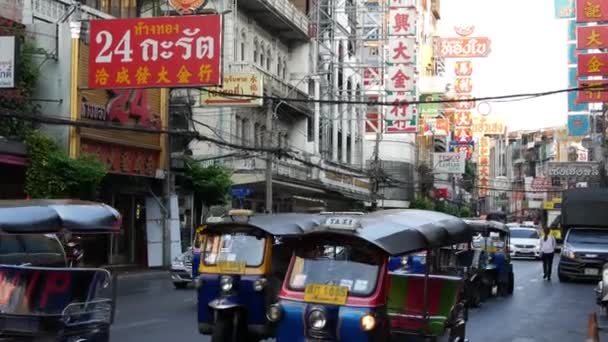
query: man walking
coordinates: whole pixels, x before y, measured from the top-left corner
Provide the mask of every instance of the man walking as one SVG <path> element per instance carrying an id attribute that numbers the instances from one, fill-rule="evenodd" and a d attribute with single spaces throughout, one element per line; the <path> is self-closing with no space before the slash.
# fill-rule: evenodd
<path id="1" fill-rule="evenodd" d="M 548 227 L 544 227 L 544 235 L 540 242 L 540 249 L 541 257 L 543 265 L 543 273 L 544 271 L 543 279 L 550 281 L 551 279 L 552 267 L 554 254 L 556 246 L 556 241 L 554 236 L 550 235 L 550 231 Z"/>

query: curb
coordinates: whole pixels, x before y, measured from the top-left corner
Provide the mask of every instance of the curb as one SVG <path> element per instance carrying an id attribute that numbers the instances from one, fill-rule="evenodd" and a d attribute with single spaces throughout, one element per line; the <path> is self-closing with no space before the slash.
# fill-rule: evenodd
<path id="1" fill-rule="evenodd" d="M 170 272 L 166 270 L 159 270 L 155 271 L 151 271 L 131 272 L 120 272 L 116 273 L 117 280 L 138 280 L 147 279 L 151 280 L 156 279 L 170 279 Z"/>

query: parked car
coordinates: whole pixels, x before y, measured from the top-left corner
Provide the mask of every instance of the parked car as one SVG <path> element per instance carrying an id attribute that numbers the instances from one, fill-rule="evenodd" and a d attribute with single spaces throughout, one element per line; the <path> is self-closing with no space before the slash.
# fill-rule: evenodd
<path id="1" fill-rule="evenodd" d="M 538 229 L 520 226 L 518 227 L 510 227 L 511 236 L 510 243 L 510 253 L 511 257 L 530 257 L 540 259 L 540 237 L 537 230 Z"/>
<path id="2" fill-rule="evenodd" d="M 25 265 L 49 267 L 66 267 L 67 263 L 66 254 L 62 244 L 55 234 L 26 235 L 14 234 L 5 234 L 0 239 L 0 264 L 9 265 Z"/>
<path id="3" fill-rule="evenodd" d="M 192 274 L 192 248 L 190 247 L 183 253 L 177 257 L 172 261 L 171 270 L 171 279 L 176 289 L 183 289 L 187 287 L 193 281 Z"/>

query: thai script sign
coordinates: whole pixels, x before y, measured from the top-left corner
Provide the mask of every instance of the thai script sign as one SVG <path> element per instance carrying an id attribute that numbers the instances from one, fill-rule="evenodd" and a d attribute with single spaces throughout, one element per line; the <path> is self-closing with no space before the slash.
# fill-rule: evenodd
<path id="1" fill-rule="evenodd" d="M 88 81 L 90 88 L 137 88 L 211 86 L 221 84 L 222 77 L 221 60 L 222 19 L 220 15 L 202 15 L 198 16 L 166 17 L 104 20 L 94 20 L 90 22 L 89 74 Z"/>
<path id="2" fill-rule="evenodd" d="M 15 36 L 4 36 L 0 38 L 0 88 L 15 88 L 15 70 L 17 45 L 17 41 Z"/>
<path id="3" fill-rule="evenodd" d="M 440 38 L 438 44 L 436 53 L 441 57 L 448 58 L 464 58 L 487 57 L 491 51 L 491 40 L 486 37 L 461 37 L 459 38 Z"/>
<path id="4" fill-rule="evenodd" d="M 600 167 L 599 163 L 593 162 L 549 162 L 548 167 L 548 175 L 552 177 L 579 178 L 585 178 L 598 177 L 600 174 Z"/>
<path id="5" fill-rule="evenodd" d="M 499 118 L 495 117 L 477 116 L 473 116 L 473 121 L 472 130 L 474 135 L 498 135 L 505 134 L 505 125 L 503 121 Z"/>
<path id="6" fill-rule="evenodd" d="M 433 153 L 433 171 L 437 173 L 450 173 L 461 174 L 465 172 L 466 153 Z"/>
<path id="7" fill-rule="evenodd" d="M 261 74 L 256 73 L 251 73 L 247 74 L 227 74 L 223 76 L 223 84 L 221 88 L 217 87 L 207 89 L 201 91 L 201 104 L 212 106 L 237 106 L 258 107 L 263 105 L 263 100 L 262 96 L 263 86 Z M 259 98 L 247 97 L 238 97 L 242 94 L 260 96 Z"/>
<path id="8" fill-rule="evenodd" d="M 576 22 L 595 22 L 608 21 L 608 2 L 604 0 L 576 0 Z"/>

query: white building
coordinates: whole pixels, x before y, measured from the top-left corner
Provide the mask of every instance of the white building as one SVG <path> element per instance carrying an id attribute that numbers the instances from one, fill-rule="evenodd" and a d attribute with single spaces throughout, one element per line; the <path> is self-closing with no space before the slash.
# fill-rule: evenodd
<path id="1" fill-rule="evenodd" d="M 356 23 L 346 13 L 347 0 L 342 9 L 336 12 L 335 19 L 341 27 L 329 31 L 321 23 L 315 31 L 309 17 L 319 14 L 319 8 L 307 8 L 306 1 L 292 0 L 239 0 L 235 1 L 214 1 L 214 9 L 225 14 L 223 63 L 225 75 L 243 74 L 254 75 L 263 78 L 263 95 L 284 99 L 300 99 L 304 102 L 284 100 L 266 101 L 258 106 L 215 105 L 207 103 L 197 93 L 192 111 L 192 124 L 202 134 L 234 144 L 258 148 L 282 148 L 288 150 L 288 156 L 274 156 L 272 164 L 273 212 L 303 211 L 308 208 L 349 209 L 360 206 L 357 202 L 369 198 L 368 182 L 362 170 L 362 134 L 358 106 L 343 104 L 328 105 L 304 101 L 313 99 L 342 100 L 356 99 L 360 80 L 355 72 L 346 66 L 358 58 L 344 33 L 356 29 Z M 251 193 L 241 202 L 244 206 L 260 212 L 265 210 L 266 168 L 266 154 L 262 151 L 250 151 L 202 142 L 192 142 L 190 147 L 194 159 L 205 160 L 205 163 L 221 163 L 232 169 L 235 188 L 246 188 Z"/>

